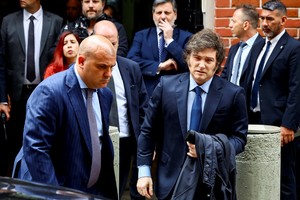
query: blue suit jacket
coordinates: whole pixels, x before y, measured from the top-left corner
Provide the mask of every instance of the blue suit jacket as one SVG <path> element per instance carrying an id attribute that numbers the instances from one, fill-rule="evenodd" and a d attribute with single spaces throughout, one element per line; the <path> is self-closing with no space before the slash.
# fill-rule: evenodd
<path id="1" fill-rule="evenodd" d="M 1 27 L 1 34 L 3 45 L 5 69 L 7 85 L 2 84 L 2 78 L 0 81 L 0 91 L 7 91 L 10 96 L 12 101 L 19 101 L 21 94 L 24 81 L 26 50 L 24 33 L 23 20 L 23 10 L 21 10 L 10 14 L 4 17 Z M 43 25 L 41 38 L 40 45 L 40 77 L 43 81 L 44 72 L 47 66 L 52 58 L 55 46 L 54 45 L 59 35 L 62 24 L 63 19 L 60 17 L 47 11 L 43 10 Z M 7 94 L 0 93 L 1 101 L 2 97 L 6 103 L 7 101 Z M 1 89 L 6 86 L 8 88 Z"/>
<path id="2" fill-rule="evenodd" d="M 158 41 L 156 27 L 145 29 L 136 33 L 134 37 L 132 45 L 127 55 L 127 57 L 137 62 L 140 66 L 148 93 L 150 97 L 155 87 L 159 81 L 160 76 L 166 74 L 164 71 L 159 75 L 156 74 L 159 64 L 159 58 Z M 184 72 L 188 71 L 188 68 L 184 60 L 183 55 L 183 50 L 189 38 L 192 34 L 188 32 L 174 27 L 173 36 L 174 41 L 168 45 L 166 49 L 167 53 L 165 58 L 161 59 L 166 60 L 172 57 L 177 63 L 178 67 L 178 71 L 174 71 L 168 72 L 168 74 L 172 74 Z"/>
<path id="3" fill-rule="evenodd" d="M 131 130 L 137 139 L 140 131 L 140 127 L 144 120 L 145 110 L 147 106 L 148 101 L 148 97 L 146 89 L 141 72 L 139 66 L 136 62 L 120 56 L 117 56 L 117 61 L 119 68 L 120 73 L 123 81 L 127 103 L 127 109 L 129 120 Z"/>
<path id="4" fill-rule="evenodd" d="M 240 44 L 241 43 L 237 43 L 230 48 L 226 62 L 224 68 L 222 72 L 221 77 L 226 79 L 229 81 L 231 80 L 232 72 L 234 64 L 234 58 L 239 48 Z M 240 81 L 239 85 L 242 86 L 244 86 L 244 79 L 246 70 L 249 64 L 250 56 L 253 49 L 252 47 L 245 61 L 244 65 L 242 69 Z M 259 34 L 255 40 L 253 45 L 259 42 L 263 41 L 263 39 L 260 34 Z"/>
<path id="5" fill-rule="evenodd" d="M 145 118 L 138 141 L 138 166 L 147 165 L 151 166 L 154 149 L 157 154 L 156 194 L 159 199 L 165 198 L 171 191 L 174 186 L 186 157 L 187 150 L 187 146 L 184 138 L 187 132 L 187 109 L 189 82 L 189 73 L 184 73 L 179 75 L 167 76 L 161 78 L 160 82 L 154 91 L 147 110 Z M 200 126 L 200 133 L 211 134 L 222 133 L 226 135 L 237 153 L 243 152 L 246 142 L 246 138 L 248 127 L 248 120 L 247 115 L 245 94 L 243 89 L 217 76 L 214 76 L 210 86 L 205 105 Z"/>
<path id="6" fill-rule="evenodd" d="M 98 90 L 98 94 L 100 103 L 103 127 L 103 134 L 101 156 L 101 169 L 100 176 L 96 184 L 90 188 L 87 188 L 91 165 L 92 157 L 92 150 L 87 113 L 81 89 L 75 74 L 74 68 L 72 66 L 70 69 L 52 76 L 43 81 L 34 91 L 30 97 L 27 104 L 27 112 L 24 130 L 23 143 L 23 157 L 19 174 L 19 178 L 29 180 L 72 188 L 99 195 L 105 198 L 115 199 L 117 195 L 113 164 L 113 153 L 112 144 L 108 132 L 109 124 L 108 126 L 109 113 L 112 100 L 112 96 L 111 91 L 107 88 L 102 88 Z"/>
<path id="7" fill-rule="evenodd" d="M 262 123 L 267 125 L 282 126 L 298 131 L 300 110 L 300 98 L 299 94 L 300 88 L 300 42 L 296 40 L 286 32 L 285 32 L 276 45 L 269 58 L 265 66 L 261 76 L 259 91 Z M 264 45 L 265 40 L 253 45 L 253 52 L 250 59 L 249 69 L 247 81 L 247 95 L 248 109 L 250 109 L 250 103 L 253 77 L 256 61 Z"/>

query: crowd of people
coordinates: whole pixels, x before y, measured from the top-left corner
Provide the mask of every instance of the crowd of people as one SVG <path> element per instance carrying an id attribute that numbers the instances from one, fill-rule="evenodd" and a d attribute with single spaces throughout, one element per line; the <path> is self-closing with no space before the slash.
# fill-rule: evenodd
<path id="1" fill-rule="evenodd" d="M 264 3 L 260 12 L 254 6 L 247 4 L 237 6 L 228 26 L 240 42 L 231 46 L 224 67 L 222 64 L 226 56 L 222 38 L 214 31 L 206 28 L 194 34 L 176 27 L 177 5 L 175 0 L 153 0 L 152 12 L 154 26 L 136 32 L 129 47 L 125 29 L 118 19 L 116 10 L 106 4 L 106 0 L 67 0 L 67 19 L 43 10 L 40 0 L 21 0 L 20 5 L 21 9 L 4 17 L 1 25 L 0 46 L 0 112 L 4 114 L 6 122 L 5 134 L 0 136 L 0 176 L 6 176 L 80 190 L 104 199 L 122 199 L 128 181 L 131 199 L 157 198 L 161 200 L 176 199 L 236 199 L 235 172 L 235 156 L 243 151 L 247 142 L 248 123 L 280 126 L 281 152 L 281 183 L 280 200 L 300 200 L 299 166 L 300 142 L 295 136 L 300 124 L 300 42 L 289 35 L 284 26 L 288 20 L 286 7 L 280 0 L 270 0 Z M 113 145 L 109 135 L 109 126 L 117 126 L 120 140 L 118 183 L 115 178 Z M 257 31 L 260 24 L 263 36 Z M 194 170 L 191 176 L 190 168 Z"/>

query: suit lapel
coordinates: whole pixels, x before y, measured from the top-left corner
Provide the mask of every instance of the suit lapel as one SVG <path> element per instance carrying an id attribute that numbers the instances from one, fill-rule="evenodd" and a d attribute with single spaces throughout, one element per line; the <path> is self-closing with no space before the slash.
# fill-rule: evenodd
<path id="1" fill-rule="evenodd" d="M 200 125 L 200 132 L 205 132 L 213 116 L 222 97 L 222 95 L 219 91 L 219 90 L 222 86 L 219 81 L 220 78 L 216 76 L 214 76 L 209 89 L 205 103 L 202 117 Z"/>
<path id="2" fill-rule="evenodd" d="M 91 156 L 92 154 L 92 150 L 90 134 L 89 129 L 89 125 L 87 113 L 86 106 L 83 99 L 82 92 L 80 88 L 79 84 L 74 71 L 74 65 L 68 69 L 66 77 L 66 84 L 69 89 L 67 92 L 67 94 L 69 97 L 71 105 L 72 106 L 75 113 L 75 117 L 77 118 L 78 123 L 81 130 L 82 135 L 90 153 Z"/>
<path id="3" fill-rule="evenodd" d="M 129 70 L 129 66 L 128 66 L 126 61 L 125 63 L 123 59 L 118 56 L 117 59 L 119 69 L 122 79 L 125 91 L 126 101 L 127 99 L 127 105 L 132 105 L 131 102 L 132 102 L 131 95 L 131 88 L 130 88 L 132 83 L 131 82 L 129 78 L 130 77 Z M 130 108 L 130 106 L 127 107 Z"/>
<path id="4" fill-rule="evenodd" d="M 187 101 L 188 97 L 189 81 L 189 73 L 186 73 L 181 76 L 180 75 L 179 81 L 176 87 L 176 92 L 177 106 L 180 124 L 181 124 L 181 130 L 184 137 L 187 131 Z"/>
<path id="5" fill-rule="evenodd" d="M 48 34 L 51 32 L 49 30 L 51 26 L 51 17 L 49 17 L 46 11 L 43 11 L 43 22 L 42 31 L 40 47 L 40 55 L 41 55 L 45 46 L 46 42 L 48 38 Z"/>
<path id="6" fill-rule="evenodd" d="M 252 54 L 253 48 L 250 49 L 252 50 L 250 50 L 248 55 L 246 59 L 243 67 L 241 76 L 243 76 L 244 73 L 248 67 L 250 59 L 250 55 Z M 257 43 L 263 41 L 264 41 L 262 37 L 259 35 L 258 35 L 254 42 L 252 47 Z"/>
<path id="7" fill-rule="evenodd" d="M 158 39 L 157 35 L 156 28 L 152 27 L 154 28 L 150 28 L 149 34 L 147 38 L 149 38 L 148 43 L 149 46 L 152 47 L 152 54 L 154 57 L 154 59 L 158 61 L 159 59 L 159 54 L 158 43 Z"/>
<path id="8" fill-rule="evenodd" d="M 274 60 L 280 53 L 284 48 L 286 44 L 288 39 L 288 35 L 286 31 L 283 36 L 280 39 L 273 50 L 268 60 L 267 61 L 267 62 L 262 73 L 261 77 L 263 77 L 265 73 L 271 65 Z"/>
<path id="9" fill-rule="evenodd" d="M 24 13 L 20 12 L 17 14 L 17 18 L 15 19 L 17 19 L 15 23 L 16 23 L 16 27 L 18 35 L 22 48 L 22 49 L 24 53 L 26 52 L 25 43 L 24 31 L 23 20 L 23 14 Z"/>
<path id="10" fill-rule="evenodd" d="M 234 65 L 234 59 L 237 52 L 239 48 L 239 44 L 238 44 L 234 46 L 233 45 L 232 53 L 232 57 L 231 57 L 229 65 L 227 75 L 228 73 L 228 81 L 229 81 L 231 80 L 232 72 Z"/>

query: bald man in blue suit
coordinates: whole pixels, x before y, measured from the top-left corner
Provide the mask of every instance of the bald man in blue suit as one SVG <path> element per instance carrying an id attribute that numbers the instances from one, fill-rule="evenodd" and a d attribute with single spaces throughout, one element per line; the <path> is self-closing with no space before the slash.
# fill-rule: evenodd
<path id="1" fill-rule="evenodd" d="M 112 68 L 115 64 L 116 60 L 116 53 L 110 41 L 101 36 L 91 36 L 82 41 L 75 65 L 71 67 L 66 71 L 56 74 L 48 78 L 40 84 L 33 92 L 28 101 L 26 118 L 23 137 L 23 147 L 16 160 L 21 162 L 20 168 L 16 165 L 16 174 L 18 174 L 18 178 L 54 185 L 68 187 L 97 195 L 103 199 L 118 199 L 113 164 L 113 149 L 111 140 L 108 133 L 109 123 L 109 114 L 112 101 L 112 93 L 106 86 L 111 76 Z M 86 88 L 97 90 L 93 103 L 97 123 L 98 135 L 102 145 L 101 150 L 101 163 L 100 174 L 94 185 L 88 186 L 88 183 L 91 171 L 92 155 L 92 140 L 90 134 L 90 129 L 86 105 Z M 97 108 L 97 103 L 99 106 L 100 111 Z"/>

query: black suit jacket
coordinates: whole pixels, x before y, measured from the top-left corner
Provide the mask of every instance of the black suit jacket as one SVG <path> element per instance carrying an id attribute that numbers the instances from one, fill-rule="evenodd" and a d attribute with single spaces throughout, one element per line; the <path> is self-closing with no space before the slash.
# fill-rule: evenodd
<path id="1" fill-rule="evenodd" d="M 299 123 L 300 109 L 300 97 L 299 93 L 300 89 L 300 42 L 296 40 L 286 32 L 285 32 L 277 43 L 268 60 L 262 72 L 259 87 L 259 91 L 261 114 L 262 123 L 268 125 L 283 126 L 297 131 Z M 247 81 L 247 95 L 248 109 L 250 109 L 251 94 L 254 72 L 256 61 L 264 45 L 265 41 L 264 39 L 263 41 L 259 42 L 253 46 L 253 50 L 250 59 L 248 76 Z"/>
<path id="2" fill-rule="evenodd" d="M 231 80 L 232 72 L 234 64 L 234 58 L 239 48 L 240 44 L 241 43 L 237 43 L 230 48 L 226 62 L 224 68 L 222 72 L 221 77 L 226 79 L 229 81 Z M 250 55 L 251 55 L 253 48 L 251 48 L 243 66 L 240 81 L 240 86 L 244 86 L 244 79 L 246 70 L 249 64 Z M 259 34 L 255 40 L 253 45 L 263 40 L 263 38 Z"/>
<path id="3" fill-rule="evenodd" d="M 12 101 L 18 101 L 20 98 L 24 81 L 26 52 L 24 32 L 23 21 L 23 10 L 20 10 L 4 17 L 1 27 L 1 36 L 2 38 L 5 63 L 5 67 L 7 86 L 7 91 L 10 96 Z M 63 19 L 60 17 L 47 11 L 43 10 L 43 21 L 42 34 L 40 44 L 40 77 L 42 81 L 43 79 L 45 69 L 49 63 L 52 58 L 52 54 L 55 42 L 57 39 L 61 29 Z M 5 84 L 2 84 L 3 80 L 1 78 L 0 83 L 0 92 L 4 91 Z M 3 95 L 7 103 L 6 94 L 1 94 L 1 99 Z"/>

